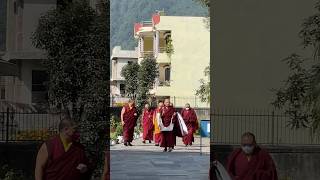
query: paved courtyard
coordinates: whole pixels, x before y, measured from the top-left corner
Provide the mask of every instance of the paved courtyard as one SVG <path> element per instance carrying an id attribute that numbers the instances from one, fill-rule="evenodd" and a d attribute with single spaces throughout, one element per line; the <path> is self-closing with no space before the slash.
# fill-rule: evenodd
<path id="1" fill-rule="evenodd" d="M 122 144 L 111 146 L 111 180 L 173 180 L 208 180 L 209 158 L 209 138 L 203 138 L 202 141 L 201 155 L 200 152 L 200 138 L 196 137 L 194 146 L 186 147 L 181 143 L 181 138 L 177 138 L 177 145 L 173 152 L 162 152 L 162 148 L 154 146 L 154 144 L 143 144 L 140 139 L 135 140 L 132 147 L 127 147 Z"/>

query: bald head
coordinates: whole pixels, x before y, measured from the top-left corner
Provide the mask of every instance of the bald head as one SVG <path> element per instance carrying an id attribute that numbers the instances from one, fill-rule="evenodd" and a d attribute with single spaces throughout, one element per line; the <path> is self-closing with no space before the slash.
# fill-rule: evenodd
<path id="1" fill-rule="evenodd" d="M 61 132 L 65 131 L 65 130 L 76 126 L 77 125 L 75 121 L 71 119 L 71 117 L 69 115 L 65 114 L 63 114 L 62 118 L 59 124 L 59 132 Z"/>
<path id="2" fill-rule="evenodd" d="M 251 145 L 249 144 L 253 145 L 256 145 L 256 141 L 255 136 L 254 134 L 250 132 L 247 132 L 243 134 L 241 138 L 241 144 L 244 145 L 248 145 L 246 144 Z"/>
<path id="3" fill-rule="evenodd" d="M 170 99 L 168 98 L 167 97 L 164 101 L 164 105 L 167 107 L 170 106 Z"/>

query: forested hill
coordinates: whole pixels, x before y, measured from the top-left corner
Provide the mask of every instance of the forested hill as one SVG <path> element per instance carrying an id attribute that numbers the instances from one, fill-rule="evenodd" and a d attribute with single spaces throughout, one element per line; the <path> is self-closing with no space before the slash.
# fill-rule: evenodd
<path id="1" fill-rule="evenodd" d="M 164 10 L 166 15 L 171 16 L 207 16 L 207 9 L 203 7 L 196 2 L 192 0 L 111 0 L 111 4 L 110 8 L 111 12 L 110 16 L 111 20 L 110 28 L 111 38 L 110 36 L 111 50 L 115 46 L 119 45 L 124 49 L 133 49 L 137 44 L 133 36 L 133 26 L 135 22 L 140 22 L 144 20 L 150 20 L 153 13 L 157 10 Z"/>

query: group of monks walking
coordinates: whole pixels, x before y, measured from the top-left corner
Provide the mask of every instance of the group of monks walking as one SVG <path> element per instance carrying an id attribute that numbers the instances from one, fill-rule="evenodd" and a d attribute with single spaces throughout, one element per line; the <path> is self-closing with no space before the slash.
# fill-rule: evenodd
<path id="1" fill-rule="evenodd" d="M 197 117 L 195 111 L 190 106 L 187 102 L 186 107 L 181 110 L 180 114 L 187 129 L 186 130 L 187 132 L 183 133 L 181 129 L 181 121 L 179 122 L 178 115 L 177 111 L 170 102 L 170 99 L 166 99 L 163 101 L 159 101 L 156 108 L 151 108 L 149 104 L 145 104 L 142 114 L 141 120 L 141 124 L 143 131 L 143 143 L 154 141 L 155 145 L 162 147 L 164 152 L 171 152 L 176 144 L 176 136 L 181 137 L 183 142 L 186 146 L 190 145 L 191 146 L 194 141 L 194 137 L 193 135 L 199 127 Z M 121 112 L 121 121 L 123 128 L 123 137 L 125 146 L 132 146 L 132 144 L 134 133 L 134 129 L 137 124 L 138 118 L 138 113 L 133 100 L 129 100 L 128 104 L 124 106 Z"/>

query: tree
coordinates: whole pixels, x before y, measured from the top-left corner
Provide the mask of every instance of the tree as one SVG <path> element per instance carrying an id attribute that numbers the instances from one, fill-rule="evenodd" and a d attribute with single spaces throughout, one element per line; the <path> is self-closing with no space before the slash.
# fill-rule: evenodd
<path id="1" fill-rule="evenodd" d="M 90 7 L 88 3 L 84 1 L 71 1 L 56 9 L 50 10 L 40 17 L 38 26 L 33 34 L 32 38 L 34 46 L 45 51 L 47 55 L 47 59 L 43 62 L 49 76 L 48 90 L 50 107 L 61 111 L 65 111 L 70 114 L 72 118 L 79 122 L 81 134 L 81 141 L 86 145 L 89 156 L 96 164 L 98 169 L 103 167 L 102 165 L 106 143 L 106 129 L 108 128 L 106 118 L 108 110 L 109 100 L 109 69 L 108 48 L 109 50 L 108 36 L 109 30 L 107 25 L 109 20 L 109 1 L 103 0 L 99 2 L 101 8 L 96 11 Z"/>
<path id="2" fill-rule="evenodd" d="M 153 88 L 155 81 L 155 80 L 158 75 L 158 70 L 156 60 L 153 58 L 149 57 L 142 60 L 141 63 L 137 76 L 138 76 L 138 86 L 137 103 L 139 111 L 140 112 L 141 112 L 144 105 L 147 101 L 149 97 L 149 90 Z"/>
<path id="3" fill-rule="evenodd" d="M 128 64 L 124 66 L 121 72 L 121 75 L 124 77 L 125 81 L 125 91 L 127 96 L 133 99 L 137 98 L 136 97 L 138 86 L 138 73 L 140 66 L 137 62 L 133 62 L 133 63 Z"/>
<path id="4" fill-rule="evenodd" d="M 208 81 L 204 80 L 205 79 L 200 79 L 200 84 L 201 84 L 199 88 L 196 91 L 196 96 L 200 97 L 201 101 L 201 102 L 205 102 L 210 103 L 210 66 L 207 66 L 204 71 L 205 77 L 208 77 Z"/>
<path id="5" fill-rule="evenodd" d="M 320 70 L 320 64 L 318 60 L 319 56 L 320 42 L 320 30 L 320 15 L 318 11 L 318 14 L 308 17 L 303 24 L 303 28 L 300 32 L 299 35 L 302 40 L 304 48 L 308 48 L 313 49 L 314 55 L 310 58 L 303 58 L 300 56 L 295 54 L 286 59 L 290 69 L 290 73 L 291 73 L 286 81 L 284 86 L 276 91 L 276 100 L 272 103 L 276 108 L 284 109 L 286 113 L 290 115 L 292 127 L 298 128 L 303 127 L 310 127 L 313 133 L 320 134 Z M 320 1 L 318 1 L 315 8 L 320 12 Z M 313 63 L 306 59 L 314 59 Z"/>

